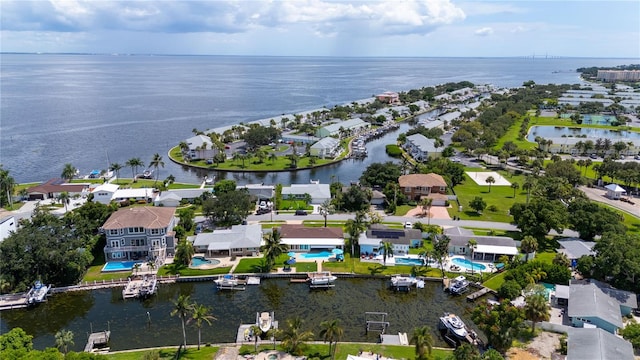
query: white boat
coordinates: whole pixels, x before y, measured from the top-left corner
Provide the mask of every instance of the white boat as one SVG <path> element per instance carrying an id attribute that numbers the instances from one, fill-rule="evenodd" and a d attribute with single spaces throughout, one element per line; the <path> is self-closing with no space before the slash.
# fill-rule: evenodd
<path id="1" fill-rule="evenodd" d="M 390 278 L 391 285 L 392 287 L 397 288 L 408 288 L 415 285 L 417 283 L 417 279 L 415 277 L 411 277 L 399 275 L 395 275 Z"/>
<path id="2" fill-rule="evenodd" d="M 262 312 L 257 314 L 257 326 L 262 330 L 260 331 L 265 332 L 265 333 L 271 329 L 273 321 L 273 313 L 266 312 Z"/>
<path id="3" fill-rule="evenodd" d="M 152 169 L 148 169 L 144 171 L 142 175 L 138 176 L 141 178 L 146 179 L 151 179 L 153 176 L 154 170 Z"/>
<path id="4" fill-rule="evenodd" d="M 243 290 L 245 283 L 234 275 L 228 274 L 213 280 L 218 289 Z"/>
<path id="5" fill-rule="evenodd" d="M 440 317 L 440 328 L 448 330 L 454 336 L 461 340 L 466 340 L 469 333 L 468 329 L 463 321 L 455 314 L 445 313 L 444 316 Z"/>
<path id="6" fill-rule="evenodd" d="M 469 283 L 464 276 L 459 276 L 454 279 L 449 288 L 449 291 L 453 294 L 459 295 L 467 291 L 469 286 Z"/>
<path id="7" fill-rule="evenodd" d="M 46 297 L 50 289 L 50 286 L 44 285 L 40 281 L 36 281 L 34 285 L 30 290 L 27 295 L 27 304 L 33 304 L 40 303 L 46 301 Z"/>
<path id="8" fill-rule="evenodd" d="M 337 277 L 333 275 L 329 272 L 318 272 L 314 273 L 308 273 L 308 280 L 311 286 L 328 286 L 326 287 L 332 286 Z"/>

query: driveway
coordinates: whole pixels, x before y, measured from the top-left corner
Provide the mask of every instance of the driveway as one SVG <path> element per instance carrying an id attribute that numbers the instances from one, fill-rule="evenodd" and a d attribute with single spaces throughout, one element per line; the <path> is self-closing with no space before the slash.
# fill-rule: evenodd
<path id="1" fill-rule="evenodd" d="M 602 189 L 596 188 L 591 188 L 584 186 L 579 187 L 579 189 L 584 192 L 587 197 L 592 200 L 609 205 L 617 209 L 624 211 L 637 217 L 640 216 L 640 199 L 632 198 L 632 201 L 634 201 L 635 205 L 632 205 L 628 203 L 617 200 L 608 199 L 605 195 L 607 191 Z"/>

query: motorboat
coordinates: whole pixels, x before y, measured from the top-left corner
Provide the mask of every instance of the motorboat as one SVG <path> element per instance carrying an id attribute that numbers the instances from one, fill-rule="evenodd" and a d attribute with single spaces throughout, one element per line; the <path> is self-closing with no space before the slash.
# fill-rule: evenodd
<path id="1" fill-rule="evenodd" d="M 327 287 L 332 286 L 337 277 L 333 275 L 329 272 L 318 272 L 314 273 L 308 273 L 308 280 L 311 286 L 316 286 L 318 287 L 325 286 Z"/>
<path id="2" fill-rule="evenodd" d="M 234 275 L 228 274 L 213 280 L 218 289 L 244 289 L 244 282 Z"/>
<path id="3" fill-rule="evenodd" d="M 36 281 L 33 286 L 29 291 L 27 295 L 27 303 L 31 305 L 32 304 L 40 303 L 46 301 L 46 297 L 50 289 L 50 286 L 45 285 L 40 282 L 42 281 Z"/>
<path id="4" fill-rule="evenodd" d="M 408 288 L 415 285 L 417 283 L 417 279 L 415 277 L 411 277 L 400 275 L 395 275 L 391 277 L 390 282 L 392 287 L 397 288 Z"/>
<path id="5" fill-rule="evenodd" d="M 469 283 L 464 276 L 459 276 L 454 279 L 449 288 L 449 291 L 453 294 L 459 295 L 467 291 L 469 286 Z"/>
<path id="6" fill-rule="evenodd" d="M 467 340 L 467 336 L 469 335 L 469 331 L 467 327 L 463 321 L 457 315 L 449 313 L 445 313 L 444 316 L 440 317 L 440 321 L 439 328 L 443 330 L 448 330 L 449 333 L 453 335 L 457 338 L 461 340 Z"/>
<path id="7" fill-rule="evenodd" d="M 273 313 L 265 312 L 261 312 L 263 313 L 257 313 L 257 325 L 263 333 L 264 333 L 268 332 L 271 328 L 273 323 Z"/>
<path id="8" fill-rule="evenodd" d="M 143 172 L 143 173 L 140 177 L 144 179 L 151 179 L 153 176 L 154 170 L 152 169 L 148 169 Z"/>

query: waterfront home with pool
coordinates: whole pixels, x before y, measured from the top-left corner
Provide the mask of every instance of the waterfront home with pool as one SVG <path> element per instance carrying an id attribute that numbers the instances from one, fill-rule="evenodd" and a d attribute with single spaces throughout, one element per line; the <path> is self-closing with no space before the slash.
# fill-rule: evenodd
<path id="1" fill-rule="evenodd" d="M 129 261 L 133 260 L 148 261 L 155 261 L 157 265 L 163 264 L 167 256 L 173 254 L 175 246 L 174 241 L 175 234 L 173 229 L 177 222 L 175 215 L 175 208 L 142 206 L 122 208 L 112 214 L 103 225 L 101 229 L 106 236 L 106 245 L 104 249 L 105 258 L 107 262 L 116 261 Z"/>
<path id="2" fill-rule="evenodd" d="M 415 174 L 403 175 L 398 178 L 398 183 L 403 194 L 412 200 L 419 200 L 423 197 L 428 197 L 433 199 L 432 205 L 437 206 L 444 206 L 445 204 L 446 196 L 442 197 L 437 196 L 438 193 L 443 195 L 446 193 L 447 183 L 441 175 L 433 173 L 428 174 Z"/>
<path id="3" fill-rule="evenodd" d="M 284 224 L 280 226 L 281 243 L 289 245 L 290 250 L 297 252 L 310 253 L 320 253 L 326 255 L 317 258 L 327 258 L 332 256 L 331 250 L 336 249 L 344 249 L 344 234 L 342 228 L 326 227 L 305 227 L 304 225 L 290 224 Z M 314 258 L 313 255 L 309 257 L 305 255 L 298 258 Z"/>
<path id="4" fill-rule="evenodd" d="M 260 250 L 262 243 L 262 230 L 260 224 L 252 224 L 248 225 L 235 225 L 228 229 L 217 229 L 209 233 L 202 232 L 189 238 L 193 243 L 194 248 L 197 253 L 202 253 L 209 257 L 218 256 L 256 256 Z"/>
<path id="5" fill-rule="evenodd" d="M 409 247 L 420 247 L 422 244 L 422 232 L 418 229 L 391 229 L 381 224 L 372 224 L 366 232 L 361 233 L 359 238 L 360 254 L 377 254 L 380 250 L 381 242 L 390 242 L 393 246 L 393 255 L 400 255 L 409 254 Z"/>
<path id="6" fill-rule="evenodd" d="M 637 308 L 637 298 L 635 294 L 625 291 L 614 289 L 603 283 L 594 281 L 584 282 L 573 281 L 570 285 L 568 304 L 568 315 L 571 320 L 572 327 L 597 327 L 616 335 L 617 330 L 624 326 L 622 317 L 630 314 L 632 310 Z"/>
<path id="7" fill-rule="evenodd" d="M 471 250 L 469 247 L 469 241 L 473 238 L 476 242 L 475 250 L 473 252 L 473 260 L 489 262 L 496 262 L 501 256 L 505 255 L 511 258 L 518 254 L 517 244 L 512 238 L 495 236 L 477 236 L 470 230 L 458 227 L 454 227 L 445 230 L 444 233 L 450 238 L 449 249 L 449 254 L 471 255 Z"/>

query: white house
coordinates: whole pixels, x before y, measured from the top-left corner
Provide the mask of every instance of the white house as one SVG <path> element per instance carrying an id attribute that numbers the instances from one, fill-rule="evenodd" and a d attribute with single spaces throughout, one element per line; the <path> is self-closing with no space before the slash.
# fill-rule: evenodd
<path id="1" fill-rule="evenodd" d="M 622 196 L 626 195 L 626 191 L 621 187 L 618 185 L 613 183 L 606 186 L 605 187 L 606 191 L 607 189 L 606 196 L 609 198 L 613 200 L 619 200 Z"/>
<path id="2" fill-rule="evenodd" d="M 0 210 L 0 242 L 7 238 L 11 233 L 16 231 L 16 226 L 17 222 L 12 214 L 8 211 Z"/>
<path id="3" fill-rule="evenodd" d="M 190 160 L 194 160 L 209 159 L 214 157 L 218 151 L 215 147 L 212 141 L 209 136 L 203 135 L 197 135 L 190 138 L 186 139 L 186 141 L 188 148 L 187 155 Z"/>
<path id="4" fill-rule="evenodd" d="M 458 227 L 454 227 L 445 230 L 444 233 L 450 238 L 449 247 L 449 252 L 455 254 L 470 254 L 469 241 L 473 238 L 476 242 L 475 250 L 473 252 L 473 260 L 492 262 L 497 261 L 501 256 L 505 255 L 511 258 L 519 253 L 516 244 L 512 238 L 499 236 L 477 236 L 472 231 Z"/>
<path id="5" fill-rule="evenodd" d="M 331 137 L 327 137 L 320 140 L 314 144 L 310 148 L 310 152 L 311 156 L 316 156 L 320 158 L 330 157 L 331 158 L 335 157 L 337 152 L 340 147 L 340 141 Z"/>
<path id="6" fill-rule="evenodd" d="M 235 225 L 228 229 L 223 229 L 215 230 L 210 233 L 200 233 L 196 235 L 193 245 L 197 253 L 204 253 L 208 256 L 254 256 L 259 252 L 262 241 L 262 230 L 260 224 L 251 224 L 249 225 Z"/>
<path id="7" fill-rule="evenodd" d="M 180 205 L 181 200 L 180 196 L 174 193 L 169 191 L 159 193 L 154 200 L 154 206 L 177 207 Z"/>
<path id="8" fill-rule="evenodd" d="M 104 204 L 108 204 L 112 201 L 114 193 L 119 189 L 119 185 L 110 183 L 104 183 L 94 188 L 91 193 L 93 194 L 93 201 Z"/>
<path id="9" fill-rule="evenodd" d="M 259 200 L 268 200 L 273 198 L 275 194 L 275 186 L 271 185 L 257 184 L 248 184 L 246 185 L 238 185 L 236 188 L 237 190 L 242 189 L 246 189 L 251 196 L 255 196 Z"/>
<path id="10" fill-rule="evenodd" d="M 321 138 L 340 135 L 340 128 L 346 131 L 353 132 L 363 128 L 367 128 L 371 125 L 359 118 L 356 118 L 348 120 L 327 125 L 317 129 L 316 134 L 317 137 Z"/>
<path id="11" fill-rule="evenodd" d="M 428 138 L 421 134 L 414 134 L 407 137 L 404 146 L 405 150 L 407 150 L 415 160 L 420 161 L 424 161 L 430 158 L 437 157 L 441 155 L 442 149 L 436 148 L 434 140 Z"/>
<path id="12" fill-rule="evenodd" d="M 311 196 L 311 204 L 321 205 L 325 201 L 331 199 L 330 184 L 320 184 L 312 183 L 310 184 L 293 184 L 287 187 L 282 187 L 282 195 L 283 199 L 287 199 L 291 197 L 295 199 L 304 199 L 306 193 Z"/>
<path id="13" fill-rule="evenodd" d="M 131 188 L 127 189 L 117 189 L 113 195 L 112 200 L 118 202 L 126 200 L 137 201 L 144 201 L 150 203 L 155 195 L 155 189 L 151 188 Z"/>
<path id="14" fill-rule="evenodd" d="M 322 227 L 306 227 L 303 225 L 285 225 L 280 226 L 281 242 L 288 245 L 292 251 L 307 252 L 311 250 L 330 250 L 336 248 L 342 249 L 344 245 L 344 234 L 342 228 Z"/>

